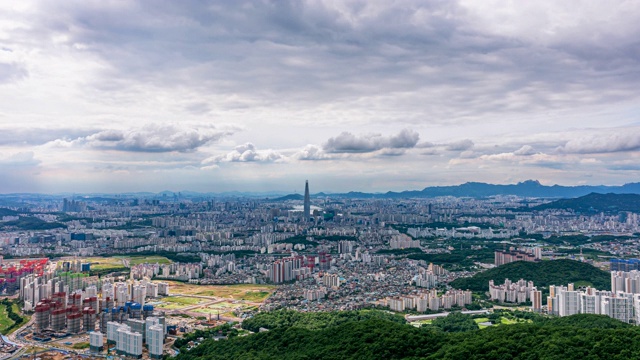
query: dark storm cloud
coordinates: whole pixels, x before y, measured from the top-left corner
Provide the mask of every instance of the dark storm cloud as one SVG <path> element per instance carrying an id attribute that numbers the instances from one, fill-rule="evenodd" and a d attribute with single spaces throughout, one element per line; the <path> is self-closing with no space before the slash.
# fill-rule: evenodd
<path id="1" fill-rule="evenodd" d="M 409 129 L 404 129 L 399 134 L 391 136 L 383 136 L 380 134 L 357 135 L 347 132 L 343 132 L 339 135 L 328 140 L 323 146 L 324 150 L 331 153 L 363 153 L 372 152 L 384 149 L 406 149 L 415 147 L 419 139 L 419 133 Z"/>

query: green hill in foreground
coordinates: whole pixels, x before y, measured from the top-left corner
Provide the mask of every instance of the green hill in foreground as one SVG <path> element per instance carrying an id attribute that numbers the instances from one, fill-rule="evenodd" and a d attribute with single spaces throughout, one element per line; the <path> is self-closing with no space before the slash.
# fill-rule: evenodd
<path id="1" fill-rule="evenodd" d="M 533 281 L 534 285 L 540 287 L 547 287 L 550 285 L 566 285 L 569 283 L 573 283 L 579 286 L 589 285 L 600 290 L 610 290 L 611 286 L 611 277 L 609 273 L 601 270 L 589 264 L 571 260 L 562 259 L 560 260 L 533 262 L 526 262 L 520 261 L 507 264 L 476 274 L 472 277 L 456 279 L 449 284 L 453 287 L 460 289 L 468 289 L 474 291 L 488 291 L 488 286 L 489 280 L 493 280 L 497 284 L 502 284 L 506 278 L 515 281 L 522 279 L 529 281 Z"/>
<path id="2" fill-rule="evenodd" d="M 567 318 L 551 319 L 534 323 L 527 323 L 454 333 L 448 333 L 429 326 L 419 328 L 378 318 L 355 321 L 316 330 L 299 327 L 276 327 L 271 331 L 218 341 L 206 340 L 199 346 L 189 351 L 182 351 L 176 360 L 204 359 L 208 360 L 219 359 L 602 359 L 621 359 L 640 358 L 640 329 L 600 315 L 575 315 Z"/>

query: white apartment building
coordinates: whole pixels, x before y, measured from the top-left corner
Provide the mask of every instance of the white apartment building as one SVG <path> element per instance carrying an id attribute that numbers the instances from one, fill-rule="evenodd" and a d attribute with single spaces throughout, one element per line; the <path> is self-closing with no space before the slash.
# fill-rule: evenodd
<path id="1" fill-rule="evenodd" d="M 156 324 L 148 327 L 147 330 L 147 345 L 149 350 L 149 354 L 151 358 L 157 359 L 162 358 L 163 353 L 164 337 L 164 327 L 160 324 Z"/>

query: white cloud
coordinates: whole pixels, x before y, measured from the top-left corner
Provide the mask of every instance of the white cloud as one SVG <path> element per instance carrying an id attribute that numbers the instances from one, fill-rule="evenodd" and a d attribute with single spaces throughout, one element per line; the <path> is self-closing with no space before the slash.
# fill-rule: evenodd
<path id="1" fill-rule="evenodd" d="M 223 162 L 281 162 L 286 160 L 286 157 L 276 151 L 270 150 L 257 150 L 255 146 L 251 143 L 247 143 L 242 145 L 237 146 L 234 151 L 230 152 L 225 155 L 212 156 L 202 161 L 203 164 L 213 164 Z"/>
<path id="2" fill-rule="evenodd" d="M 513 152 L 514 155 L 519 155 L 523 156 L 532 155 L 536 153 L 536 152 L 532 146 L 528 145 L 523 145 L 521 148 Z"/>
<path id="3" fill-rule="evenodd" d="M 192 152 L 205 145 L 219 140 L 223 137 L 233 134 L 234 130 L 221 130 L 211 126 L 201 127 L 189 127 L 170 124 L 166 125 L 148 124 L 142 127 L 123 130 L 104 130 L 96 132 L 90 135 L 70 140 L 62 139 L 57 139 L 46 144 L 52 147 L 65 147 L 82 146 L 90 148 L 135 152 L 163 153 L 164 152 Z"/>
<path id="4" fill-rule="evenodd" d="M 454 142 L 453 142 L 446 145 L 446 150 L 451 151 L 463 151 L 468 150 L 474 147 L 474 142 L 469 139 L 466 139 Z"/>
<path id="5" fill-rule="evenodd" d="M 35 153 L 29 151 L 23 152 L 13 153 L 9 155 L 3 156 L 0 153 L 0 165 L 7 167 L 33 167 L 38 165 L 42 162 L 35 158 Z"/>
<path id="6" fill-rule="evenodd" d="M 621 129 L 613 133 L 609 131 L 602 131 L 596 134 L 586 136 L 582 136 L 568 141 L 560 150 L 564 152 L 582 154 L 609 153 L 635 151 L 640 150 L 640 129 Z"/>
<path id="7" fill-rule="evenodd" d="M 384 149 L 406 149 L 415 147 L 419 139 L 419 134 L 415 131 L 408 129 L 403 129 L 399 134 L 390 136 L 383 136 L 379 134 L 355 135 L 349 132 L 343 132 L 338 136 L 330 138 L 323 146 L 324 150 L 331 153 L 365 153 L 372 152 Z"/>
<path id="8" fill-rule="evenodd" d="M 307 145 L 301 150 L 295 153 L 292 158 L 299 160 L 328 160 L 333 158 L 323 150 L 321 146 L 310 144 Z"/>

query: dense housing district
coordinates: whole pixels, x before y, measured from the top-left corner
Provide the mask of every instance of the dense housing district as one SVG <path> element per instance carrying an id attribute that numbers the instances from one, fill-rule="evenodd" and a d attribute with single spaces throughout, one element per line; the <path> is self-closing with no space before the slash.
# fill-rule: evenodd
<path id="1" fill-rule="evenodd" d="M 252 332 L 240 324 L 260 313 L 291 309 L 302 312 L 353 311 L 375 308 L 400 314 L 418 327 L 454 312 L 487 317 L 496 310 L 527 311 L 545 316 L 567 316 L 581 313 L 606 315 L 625 323 L 640 324 L 639 213 L 633 209 L 603 210 L 596 208 L 554 207 L 552 199 L 500 195 L 482 198 L 460 197 L 406 198 L 391 199 L 312 196 L 307 193 L 276 198 L 221 197 L 174 193 L 134 196 L 87 196 L 79 197 L 39 196 L 2 197 L 0 213 L 0 293 L 7 320 L 2 322 L 2 358 L 31 357 L 33 352 L 160 359 L 198 346 L 206 329 L 222 329 L 207 336 L 223 339 L 231 332 L 246 335 Z M 560 270 L 552 283 L 526 269 L 545 265 L 588 266 L 597 275 L 564 279 Z M 494 325 L 482 318 L 484 326 Z"/>

